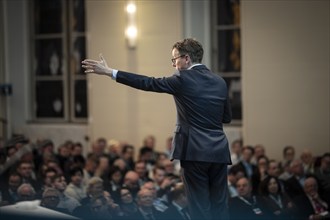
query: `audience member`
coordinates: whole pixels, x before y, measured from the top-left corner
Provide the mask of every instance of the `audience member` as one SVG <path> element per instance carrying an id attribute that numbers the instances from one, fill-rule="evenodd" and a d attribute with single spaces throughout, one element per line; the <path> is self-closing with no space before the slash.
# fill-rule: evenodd
<path id="1" fill-rule="evenodd" d="M 128 188 L 132 194 L 132 195 L 135 200 L 138 191 L 140 190 L 139 181 L 139 175 L 134 171 L 129 171 L 125 174 L 123 182 L 123 186 Z"/>
<path id="2" fill-rule="evenodd" d="M 37 182 L 35 176 L 32 162 L 28 161 L 21 160 L 18 164 L 17 167 L 16 171 L 20 174 L 22 178 L 22 182 L 24 183 L 28 183 L 32 185 L 32 186 L 36 191 L 40 190 L 41 186 L 41 184 Z"/>
<path id="3" fill-rule="evenodd" d="M 135 151 L 134 146 L 126 144 L 124 146 L 123 144 L 121 155 L 122 159 L 125 161 L 126 165 L 126 169 L 129 170 L 134 170 L 134 157 Z"/>
<path id="4" fill-rule="evenodd" d="M 40 204 L 40 206 L 60 212 L 65 213 L 69 213 L 67 209 L 64 207 L 58 207 L 58 206 L 60 199 L 60 195 L 58 191 L 56 189 L 52 188 L 48 188 L 43 192 L 42 197 Z"/>
<path id="5" fill-rule="evenodd" d="M 138 192 L 137 196 L 137 200 L 138 210 L 131 218 L 137 220 L 156 220 L 163 219 L 163 213 L 159 211 L 154 208 L 153 203 L 154 197 L 151 191 L 147 189 L 142 189 Z"/>
<path id="6" fill-rule="evenodd" d="M 17 190 L 18 202 L 25 201 L 31 201 L 36 199 L 36 192 L 32 185 L 28 183 L 24 183 L 20 185 Z"/>
<path id="7" fill-rule="evenodd" d="M 2 200 L 1 205 L 8 205 L 16 203 L 18 200 L 18 196 L 17 191 L 18 187 L 22 184 L 22 178 L 19 173 L 15 172 L 10 173 L 9 176 L 7 184 L 3 187 L 1 191 L 2 195 Z"/>
<path id="8" fill-rule="evenodd" d="M 133 215 L 137 212 L 137 208 L 138 208 L 136 203 L 133 199 L 133 197 L 129 189 L 125 187 L 122 187 L 120 190 L 120 198 L 119 205 L 122 212 L 122 215 L 124 219 L 128 219 L 129 216 L 135 216 Z"/>
<path id="9" fill-rule="evenodd" d="M 325 197 L 329 205 L 330 203 L 330 153 L 325 153 L 321 158 L 321 163 L 319 168 L 315 171 L 315 175 L 319 182 L 319 185 L 320 191 Z"/>
<path id="10" fill-rule="evenodd" d="M 291 163 L 295 158 L 295 150 L 293 146 L 285 146 L 283 149 L 283 159 L 280 164 L 281 170 L 282 168 L 281 172 L 284 172 L 284 168 L 287 163 Z"/>
<path id="11" fill-rule="evenodd" d="M 86 193 L 86 186 L 83 182 L 83 172 L 81 168 L 79 167 L 75 167 L 71 169 L 69 174 L 70 176 L 70 182 L 68 186 L 66 188 L 64 192 L 67 196 L 75 198 L 76 200 L 80 202 L 87 196 Z"/>
<path id="12" fill-rule="evenodd" d="M 290 178 L 285 181 L 285 191 L 289 196 L 292 200 L 293 199 L 297 196 L 301 195 L 305 192 L 303 190 L 304 182 L 306 177 L 304 173 L 302 162 L 298 159 L 294 160 L 290 163 L 290 171 L 292 174 L 292 176 Z"/>
<path id="13" fill-rule="evenodd" d="M 89 179 L 93 177 L 97 167 L 98 161 L 98 157 L 92 154 L 90 154 L 89 156 L 88 154 L 85 165 L 83 169 L 83 181 L 86 186 L 89 180 Z"/>
<path id="14" fill-rule="evenodd" d="M 67 185 L 65 178 L 63 175 L 56 175 L 51 179 L 51 183 L 52 187 L 58 191 L 59 201 L 57 208 L 61 208 L 66 209 L 70 213 L 72 213 L 74 209 L 80 205 L 79 201 L 74 198 L 69 196 L 64 193 L 66 189 Z"/>
<path id="15" fill-rule="evenodd" d="M 279 180 L 277 177 L 269 176 L 268 176 L 260 183 L 259 192 L 263 199 L 263 203 L 265 208 L 269 212 L 273 214 L 272 219 L 294 219 L 295 213 L 295 208 L 293 203 L 289 197 L 284 193 L 282 192 Z"/>
<path id="16" fill-rule="evenodd" d="M 242 157 L 240 162 L 239 162 L 235 165 L 234 166 L 241 170 L 247 178 L 251 179 L 252 175 L 257 172 L 257 167 L 253 164 L 251 162 L 252 158 L 254 154 L 254 148 L 251 146 L 244 146 L 242 150 Z"/>
<path id="17" fill-rule="evenodd" d="M 301 153 L 300 158 L 302 162 L 303 167 L 305 175 L 315 174 L 314 173 L 314 159 L 311 151 L 307 149 L 306 149 Z"/>
<path id="18" fill-rule="evenodd" d="M 236 140 L 234 140 L 231 144 L 231 157 L 232 165 L 234 165 L 238 164 L 241 160 L 242 154 L 243 144 L 242 140 L 238 139 Z"/>
<path id="19" fill-rule="evenodd" d="M 252 187 L 250 182 L 248 178 L 242 177 L 237 181 L 236 185 L 238 193 L 238 196 L 229 199 L 229 209 L 230 219 L 234 220 L 249 219 L 247 220 L 264 219 L 270 219 L 270 213 L 268 213 L 262 201 L 262 198 L 252 193 Z"/>
<path id="20" fill-rule="evenodd" d="M 168 204 L 167 199 L 161 198 L 157 196 L 157 192 L 155 184 L 153 181 L 148 181 L 150 182 L 145 182 L 141 187 L 140 189 L 146 189 L 151 191 L 154 198 L 153 201 L 154 208 L 158 210 L 159 211 L 163 212 L 168 208 Z"/>
<path id="21" fill-rule="evenodd" d="M 252 159 L 252 163 L 256 165 L 257 165 L 257 162 L 258 158 L 265 156 L 266 156 L 265 148 L 262 144 L 258 144 L 254 146 L 254 157 Z"/>
<path id="22" fill-rule="evenodd" d="M 297 206 L 299 211 L 297 217 L 300 219 L 330 219 L 329 210 L 330 212 L 330 204 L 326 203 L 319 193 L 318 192 L 318 185 L 317 181 L 314 176 L 313 178 L 312 176 L 306 179 L 304 183 L 304 193 L 294 198 L 294 202 Z"/>
<path id="23" fill-rule="evenodd" d="M 258 157 L 256 161 L 257 167 L 256 171 L 252 174 L 251 180 L 253 189 L 253 192 L 257 194 L 258 192 L 259 185 L 262 180 L 267 176 L 267 172 L 269 163 L 269 158 L 264 155 L 262 155 Z"/>
<path id="24" fill-rule="evenodd" d="M 135 162 L 134 171 L 138 174 L 139 178 L 139 186 L 141 187 L 145 182 L 150 181 L 153 179 L 149 178 L 149 174 L 146 166 L 146 162 L 142 160 L 140 160 Z"/>
<path id="25" fill-rule="evenodd" d="M 235 197 L 239 195 L 238 194 L 236 186 L 237 180 L 243 177 L 244 177 L 244 173 L 236 167 L 230 167 L 230 169 L 228 171 L 228 178 L 227 176 L 228 184 L 228 188 L 229 198 Z"/>
<path id="26" fill-rule="evenodd" d="M 169 200 L 170 202 L 168 207 L 164 212 L 164 218 L 167 219 L 184 220 L 188 220 L 191 218 L 190 217 L 187 210 L 187 205 L 188 203 L 187 198 L 184 187 L 183 183 L 179 183 L 174 186 L 174 187 L 169 194 Z"/>
<path id="27" fill-rule="evenodd" d="M 116 166 L 112 166 L 109 171 L 108 177 L 107 181 L 104 181 L 104 189 L 111 194 L 111 196 L 114 200 L 117 204 L 120 199 L 120 191 L 123 181 L 123 174 L 120 168 Z"/>

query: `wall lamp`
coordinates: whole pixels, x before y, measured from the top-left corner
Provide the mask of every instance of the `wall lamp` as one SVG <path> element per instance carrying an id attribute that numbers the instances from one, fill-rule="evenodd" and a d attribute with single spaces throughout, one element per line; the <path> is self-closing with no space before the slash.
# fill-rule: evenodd
<path id="1" fill-rule="evenodd" d="M 129 49 L 135 49 L 136 45 L 137 37 L 136 16 L 136 5 L 134 1 L 129 1 L 126 7 L 127 19 L 128 20 L 127 25 L 125 32 L 126 37 Z"/>

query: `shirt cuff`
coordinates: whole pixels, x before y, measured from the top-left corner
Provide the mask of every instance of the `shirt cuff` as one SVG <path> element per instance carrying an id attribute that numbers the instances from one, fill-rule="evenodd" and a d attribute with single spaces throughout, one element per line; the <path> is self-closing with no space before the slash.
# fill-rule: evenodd
<path id="1" fill-rule="evenodd" d="M 114 80 L 116 80 L 117 75 L 118 71 L 119 70 L 113 69 L 112 70 L 112 77 L 110 77 Z"/>

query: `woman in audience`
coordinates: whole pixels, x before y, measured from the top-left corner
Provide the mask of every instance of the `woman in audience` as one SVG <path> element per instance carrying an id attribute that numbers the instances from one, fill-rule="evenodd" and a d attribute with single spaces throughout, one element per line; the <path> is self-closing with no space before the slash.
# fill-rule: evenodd
<path id="1" fill-rule="evenodd" d="M 294 213 L 295 208 L 294 205 L 288 196 L 281 191 L 280 183 L 277 177 L 269 176 L 268 176 L 260 183 L 259 192 L 262 197 L 264 201 L 264 205 L 269 212 L 272 213 L 275 219 L 293 219 Z"/>

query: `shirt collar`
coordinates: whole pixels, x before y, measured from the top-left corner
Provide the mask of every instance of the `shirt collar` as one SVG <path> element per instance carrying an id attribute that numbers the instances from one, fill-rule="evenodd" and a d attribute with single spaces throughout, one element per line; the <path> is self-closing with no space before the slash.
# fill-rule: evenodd
<path id="1" fill-rule="evenodd" d="M 196 63 L 198 64 L 194 64 L 189 67 L 188 70 L 193 68 L 193 67 L 202 65 L 204 64 Z"/>

